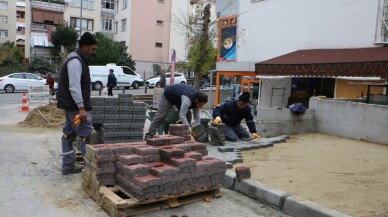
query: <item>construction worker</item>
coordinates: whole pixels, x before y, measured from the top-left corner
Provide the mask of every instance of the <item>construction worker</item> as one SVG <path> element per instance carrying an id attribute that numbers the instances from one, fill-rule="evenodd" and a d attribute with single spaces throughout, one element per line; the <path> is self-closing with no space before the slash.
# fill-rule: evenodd
<path id="1" fill-rule="evenodd" d="M 62 174 L 66 175 L 68 174 L 81 172 L 83 168 L 75 165 L 75 155 L 73 145 L 75 134 L 81 138 L 80 147 L 83 158 L 85 155 L 85 147 L 90 137 L 93 127 L 90 111 L 92 110 L 91 99 L 91 81 L 88 63 L 89 58 L 96 53 L 97 42 L 91 33 L 85 32 L 81 37 L 79 41 L 79 48 L 67 56 L 62 65 L 59 78 L 57 97 L 57 107 L 65 110 L 66 121 L 63 127 L 62 146 L 63 161 L 62 164 Z"/>
<path id="2" fill-rule="evenodd" d="M 174 105 L 179 111 L 179 116 L 181 123 L 189 125 L 191 121 L 191 114 L 190 109 L 193 109 L 194 119 L 196 122 L 200 122 L 200 109 L 207 103 L 208 99 L 207 95 L 198 91 L 191 86 L 186 84 L 175 84 L 166 87 L 164 92 L 161 97 L 157 113 L 155 115 L 150 126 L 148 133 L 146 133 L 145 138 L 152 138 L 156 134 L 164 119 L 168 113 Z"/>
<path id="3" fill-rule="evenodd" d="M 250 94 L 249 92 L 244 92 L 239 96 L 238 100 L 234 100 L 226 102 L 219 106 L 213 109 L 213 120 L 212 124 L 216 125 L 222 123 L 226 124 L 224 128 L 225 140 L 235 142 L 238 138 L 243 139 L 259 139 L 260 137 L 257 133 L 256 127 L 253 118 L 249 104 Z M 245 118 L 250 133 L 241 125 L 241 121 Z"/>

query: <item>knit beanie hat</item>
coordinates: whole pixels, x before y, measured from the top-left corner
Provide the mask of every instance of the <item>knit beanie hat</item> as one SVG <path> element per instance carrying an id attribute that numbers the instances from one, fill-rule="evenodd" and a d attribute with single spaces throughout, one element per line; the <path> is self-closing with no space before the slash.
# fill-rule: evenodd
<path id="1" fill-rule="evenodd" d="M 244 92 L 239 96 L 238 100 L 239 100 L 245 103 L 249 103 L 250 101 L 249 102 L 250 98 L 250 93 L 248 92 Z"/>
<path id="2" fill-rule="evenodd" d="M 87 32 L 85 32 L 81 37 L 79 41 L 78 42 L 80 46 L 87 45 L 92 45 L 97 44 L 97 41 L 96 40 L 91 33 Z"/>

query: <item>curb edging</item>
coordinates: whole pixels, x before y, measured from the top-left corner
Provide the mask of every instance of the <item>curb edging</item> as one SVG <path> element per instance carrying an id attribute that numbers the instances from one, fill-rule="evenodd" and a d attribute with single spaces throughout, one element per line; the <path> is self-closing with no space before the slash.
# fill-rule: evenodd
<path id="1" fill-rule="evenodd" d="M 311 201 L 306 200 L 292 195 L 286 192 L 277 189 L 271 188 L 263 184 L 257 182 L 251 179 L 245 179 L 239 182 L 236 178 L 236 174 L 232 172 L 227 171 L 224 178 L 224 187 L 237 191 L 246 195 L 250 197 L 258 200 L 274 208 L 292 216 L 303 217 L 350 217 L 352 216 L 327 208 L 323 207 Z"/>

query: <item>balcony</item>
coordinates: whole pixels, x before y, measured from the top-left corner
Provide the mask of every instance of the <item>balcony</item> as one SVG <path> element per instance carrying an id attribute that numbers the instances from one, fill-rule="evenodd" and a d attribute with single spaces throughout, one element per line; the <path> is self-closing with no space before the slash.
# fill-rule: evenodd
<path id="1" fill-rule="evenodd" d="M 44 10 L 51 11 L 64 12 L 65 10 L 64 1 L 62 0 L 32 0 L 31 3 L 31 8 Z"/>
<path id="2" fill-rule="evenodd" d="M 64 0 L 32 0 L 32 2 L 37 1 L 51 3 L 60 4 L 64 5 L 65 4 Z"/>

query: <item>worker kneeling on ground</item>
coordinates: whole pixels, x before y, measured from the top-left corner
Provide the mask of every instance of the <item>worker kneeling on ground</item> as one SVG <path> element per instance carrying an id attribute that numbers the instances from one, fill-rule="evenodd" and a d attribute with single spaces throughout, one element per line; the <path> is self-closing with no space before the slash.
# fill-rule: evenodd
<path id="1" fill-rule="evenodd" d="M 238 138 L 243 139 L 259 139 L 260 137 L 257 133 L 256 127 L 253 118 L 249 104 L 249 100 L 250 96 L 249 92 L 244 92 L 239 96 L 238 100 L 234 100 L 226 102 L 219 106 L 213 109 L 213 116 L 214 120 L 212 123 L 215 125 L 222 123 L 226 126 L 223 128 L 226 140 L 229 141 L 236 142 Z M 241 119 L 245 118 L 247 125 L 249 129 L 250 133 L 241 125 Z"/>
<path id="2" fill-rule="evenodd" d="M 164 119 L 168 113 L 174 105 L 179 111 L 179 116 L 181 123 L 189 125 L 191 121 L 191 114 L 190 109 L 193 109 L 194 120 L 199 123 L 200 119 L 200 110 L 203 106 L 208 101 L 208 97 L 206 94 L 202 93 L 190 86 L 186 84 L 174 84 L 166 87 L 164 92 L 161 97 L 157 113 L 155 115 L 150 126 L 148 133 L 146 133 L 145 138 L 152 138 L 156 134 Z"/>

